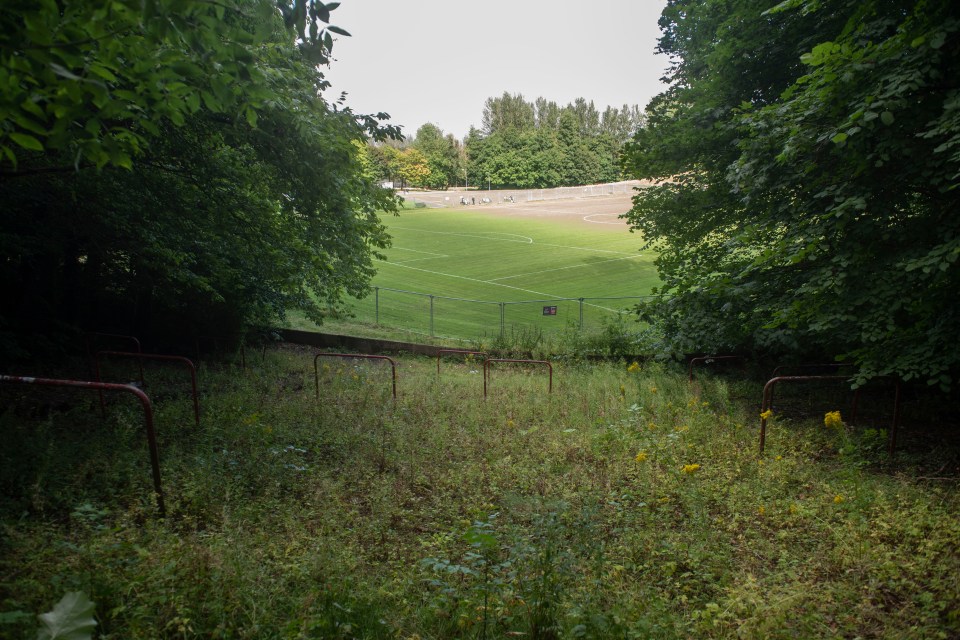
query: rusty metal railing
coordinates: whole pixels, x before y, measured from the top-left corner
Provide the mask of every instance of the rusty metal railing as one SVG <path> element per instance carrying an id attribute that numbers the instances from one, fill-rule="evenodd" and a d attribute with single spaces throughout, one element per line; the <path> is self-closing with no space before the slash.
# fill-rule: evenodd
<path id="1" fill-rule="evenodd" d="M 101 357 L 132 358 L 137 358 L 141 363 L 141 367 L 143 360 L 178 362 L 186 365 L 189 370 L 191 376 L 192 394 L 195 417 L 195 421 L 198 427 L 200 423 L 200 412 L 198 394 L 196 368 L 192 361 L 187 358 L 180 356 L 170 356 L 166 355 L 111 351 L 101 351 L 96 354 L 95 360 L 96 368 L 96 378 L 99 383 L 101 381 L 100 364 Z M 105 405 L 103 396 L 101 392 L 100 398 L 101 404 L 101 410 L 105 413 Z"/>
<path id="2" fill-rule="evenodd" d="M 85 335 L 85 346 L 89 362 L 93 364 L 95 353 L 92 348 L 91 339 L 104 338 L 111 339 L 117 341 L 124 341 L 133 345 L 136 353 L 142 353 L 141 343 L 137 337 L 119 334 L 96 332 L 87 332 Z M 144 371 L 142 361 L 138 362 L 139 372 L 139 381 L 141 385 L 145 385 Z M 95 371 L 91 368 L 89 373 L 92 377 Z"/>
<path id="3" fill-rule="evenodd" d="M 777 384 L 783 382 L 806 382 L 820 380 L 849 380 L 850 376 L 842 375 L 810 375 L 806 376 L 779 376 L 771 379 L 764 385 L 761 412 L 759 447 L 760 454 L 764 453 L 768 410 L 772 410 L 774 391 Z M 893 421 L 889 436 L 888 449 L 891 456 L 895 450 L 901 407 L 901 384 L 899 379 L 895 379 L 895 389 Z M 885 377 L 877 379 L 890 379 Z"/>
<path id="4" fill-rule="evenodd" d="M 159 451 L 154 426 L 152 404 L 144 392 L 132 385 L 99 382 L 53 379 L 20 376 L 0 375 L 0 382 L 27 384 L 45 386 L 57 386 L 90 389 L 101 391 L 121 391 L 131 393 L 138 398 L 144 411 L 147 438 L 151 464 L 155 496 L 160 517 L 165 517 L 165 508 L 162 487 L 159 460 Z"/>

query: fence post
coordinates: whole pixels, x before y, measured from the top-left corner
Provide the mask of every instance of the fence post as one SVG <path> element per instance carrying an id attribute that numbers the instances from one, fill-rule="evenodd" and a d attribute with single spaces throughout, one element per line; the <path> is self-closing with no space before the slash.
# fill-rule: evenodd
<path id="1" fill-rule="evenodd" d="M 579 328 L 581 332 L 583 329 L 584 318 L 583 314 L 584 308 L 584 298 L 582 297 L 578 299 L 579 305 Z"/>
<path id="2" fill-rule="evenodd" d="M 429 295 L 430 303 L 430 316 L 429 320 L 430 330 L 430 336 L 434 338 L 434 295 Z"/>
<path id="3" fill-rule="evenodd" d="M 375 324 L 379 326 L 379 287 L 374 287 L 375 291 Z"/>
<path id="4" fill-rule="evenodd" d="M 500 336 L 503 340 L 505 333 L 505 303 L 500 301 Z"/>

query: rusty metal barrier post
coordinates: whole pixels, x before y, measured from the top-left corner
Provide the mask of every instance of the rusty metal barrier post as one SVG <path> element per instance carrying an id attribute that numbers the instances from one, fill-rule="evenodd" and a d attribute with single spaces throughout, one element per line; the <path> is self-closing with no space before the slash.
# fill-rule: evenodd
<path id="1" fill-rule="evenodd" d="M 135 348 L 136 353 L 142 353 L 142 348 L 139 339 L 133 336 L 117 334 L 97 332 L 87 332 L 86 337 L 85 335 L 87 355 L 91 361 L 94 357 L 94 353 L 91 348 L 91 337 L 100 337 L 126 341 L 131 343 Z M 138 362 L 139 372 L 139 380 L 141 385 L 145 385 L 145 381 L 142 361 Z"/>
<path id="2" fill-rule="evenodd" d="M 854 367 L 857 365 L 851 363 L 803 363 L 805 364 L 787 365 L 780 365 L 774 368 L 770 377 L 775 378 L 781 375 L 784 369 L 790 369 L 804 371 L 831 369 L 838 371 L 843 368 Z M 857 388 L 854 393 L 851 409 L 850 423 L 855 424 L 857 420 L 857 416 L 860 394 L 860 388 Z"/>
<path id="3" fill-rule="evenodd" d="M 99 383 L 101 381 L 100 370 L 100 357 L 135 358 L 146 360 L 174 362 L 178 362 L 186 365 L 190 371 L 192 388 L 192 394 L 195 417 L 195 421 L 198 427 L 200 424 L 200 415 L 196 369 L 194 363 L 187 358 L 180 356 L 169 356 L 165 355 L 110 351 L 101 351 L 96 354 L 96 378 Z M 101 395 L 101 410 L 105 411 L 102 394 Z"/>
<path id="4" fill-rule="evenodd" d="M 440 376 L 440 363 L 442 354 L 463 355 L 474 355 L 483 356 L 485 360 L 489 355 L 485 352 L 451 349 L 439 349 L 437 352 L 437 375 Z"/>
<path id="5" fill-rule="evenodd" d="M 159 452 L 153 420 L 153 410 L 151 402 L 144 392 L 132 385 L 97 382 L 40 378 L 20 376 L 0 375 L 0 382 L 18 383 L 48 386 L 58 386 L 112 391 L 122 391 L 131 393 L 137 397 L 144 411 L 147 438 L 151 464 L 155 496 L 160 517 L 165 517 L 165 508 L 162 489 L 159 459 Z"/>
<path id="6" fill-rule="evenodd" d="M 489 371 L 490 371 L 490 363 L 496 362 L 513 363 L 538 364 L 547 366 L 549 373 L 548 393 L 552 393 L 552 365 L 549 361 L 520 359 L 491 359 L 489 358 L 484 361 L 484 398 L 487 397 Z"/>
<path id="7" fill-rule="evenodd" d="M 316 392 L 316 397 L 319 401 L 319 377 L 318 360 L 322 357 L 331 357 L 345 359 L 360 359 L 385 360 L 390 362 L 392 371 L 392 394 L 394 402 L 396 402 L 397 396 L 397 385 L 396 362 L 388 356 L 359 354 L 327 353 L 319 353 L 315 355 L 314 361 Z"/>
<path id="8" fill-rule="evenodd" d="M 729 355 L 722 355 L 720 356 L 704 356 L 691 358 L 688 370 L 688 381 L 693 383 L 693 371 L 694 363 L 699 362 L 710 363 L 708 362 L 719 360 L 730 360 L 734 359 L 745 360 L 745 356 Z"/>
<path id="9" fill-rule="evenodd" d="M 817 380 L 847 380 L 849 376 L 835 375 L 821 375 L 819 376 L 781 376 L 770 379 L 764 386 L 761 410 L 760 438 L 759 447 L 761 455 L 764 451 L 765 445 L 765 436 L 767 420 L 766 412 L 772 408 L 773 394 L 774 390 L 777 384 L 781 382 L 803 382 Z"/>

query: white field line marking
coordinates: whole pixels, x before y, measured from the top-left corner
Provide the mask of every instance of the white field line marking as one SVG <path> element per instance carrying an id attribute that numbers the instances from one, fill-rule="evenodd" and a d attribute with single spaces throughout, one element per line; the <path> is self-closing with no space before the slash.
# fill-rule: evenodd
<path id="1" fill-rule="evenodd" d="M 610 212 L 602 212 L 583 216 L 582 210 L 570 209 L 556 209 L 543 207 L 527 206 L 507 206 L 500 209 L 502 211 L 516 213 L 525 213 L 540 217 L 553 216 L 575 216 L 579 215 L 584 219 L 594 216 L 612 215 L 619 216 L 626 211 Z"/>
<path id="2" fill-rule="evenodd" d="M 615 309 L 607 307 L 597 304 L 586 302 L 584 302 L 585 305 L 613 313 L 621 314 L 625 313 L 621 310 Z"/>
<path id="3" fill-rule="evenodd" d="M 448 255 L 431 252 L 400 247 L 391 247 L 391 249 L 402 251 L 414 252 L 416 253 L 425 254 L 429 257 L 417 258 L 412 258 L 404 260 L 400 260 L 392 261 L 388 259 L 383 262 L 389 262 L 393 264 L 401 264 L 410 262 L 446 258 L 450 257 Z"/>
<path id="4" fill-rule="evenodd" d="M 412 262 L 420 261 L 424 261 L 443 258 L 449 256 L 435 256 L 433 257 L 417 258 L 405 260 L 385 260 L 382 262 L 387 262 L 391 264 L 404 264 Z"/>
<path id="5" fill-rule="evenodd" d="M 588 267 L 609 262 L 619 261 L 642 257 L 642 254 L 638 254 L 632 256 L 605 260 L 592 264 L 584 264 L 572 265 L 533 272 L 518 274 L 494 279 L 489 282 L 495 282 L 503 280 L 540 274 L 562 270 Z"/>
<path id="6" fill-rule="evenodd" d="M 631 257 L 637 257 L 638 254 L 622 252 L 623 251 L 606 250 L 572 246 L 544 243 L 536 243 L 540 246 L 559 248 L 570 249 L 600 253 L 605 253 Z"/>
<path id="7" fill-rule="evenodd" d="M 409 269 L 447 277 L 481 283 L 533 294 L 561 300 L 572 300 L 571 298 L 562 296 L 555 295 L 503 284 L 497 282 L 484 280 L 440 272 L 409 266 L 399 263 L 390 263 L 394 265 Z M 584 305 L 615 313 L 621 313 L 621 311 L 597 304 L 585 302 Z M 496 303 L 492 300 L 491 303 Z"/>
<path id="8" fill-rule="evenodd" d="M 429 270 L 397 263 L 389 263 L 404 268 L 452 278 L 459 279 L 496 286 L 532 294 L 558 299 L 565 299 L 561 296 L 540 292 L 490 281 L 473 278 Z"/>
<path id="9" fill-rule="evenodd" d="M 481 236 L 451 232 L 415 229 L 404 227 L 391 227 L 421 233 L 428 233 L 478 238 L 488 240 L 494 240 L 527 244 L 534 244 L 534 240 L 529 237 L 516 234 L 499 234 L 502 235 L 510 235 L 518 237 L 525 238 L 525 240 L 514 240 L 489 236 Z M 539 246 L 546 247 L 570 249 L 599 253 L 603 253 L 634 257 L 636 257 L 636 254 L 619 251 L 598 249 L 539 242 L 535 242 Z"/>
<path id="10" fill-rule="evenodd" d="M 389 248 L 396 250 L 406 251 L 425 254 L 440 257 L 449 257 L 448 255 L 431 252 L 400 247 L 394 246 Z"/>
<path id="11" fill-rule="evenodd" d="M 618 216 L 621 214 L 615 214 L 611 213 L 609 214 L 601 213 L 599 214 L 593 214 L 585 216 L 582 219 L 586 222 L 601 224 L 626 225 L 626 222 L 620 220 L 614 221 L 616 222 L 601 221 L 590 219 L 599 216 L 610 216 L 614 215 Z"/>
<path id="12" fill-rule="evenodd" d="M 496 232 L 488 232 L 489 235 L 480 235 L 428 230 L 407 228 L 408 227 L 391 227 L 394 229 L 399 229 L 423 233 L 429 233 L 482 239 L 489 240 L 499 240 L 509 242 L 514 242 L 528 244 L 533 244 L 533 239 L 529 237 L 517 234 L 513 234 Z M 496 237 L 497 236 L 510 236 L 518 238 L 522 238 L 522 240 L 513 240 L 508 238 Z"/>

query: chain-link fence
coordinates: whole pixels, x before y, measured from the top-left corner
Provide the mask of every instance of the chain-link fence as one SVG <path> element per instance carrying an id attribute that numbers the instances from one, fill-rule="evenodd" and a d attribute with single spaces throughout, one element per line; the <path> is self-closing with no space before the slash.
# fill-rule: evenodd
<path id="1" fill-rule="evenodd" d="M 568 330 L 595 331 L 631 312 L 638 302 L 650 296 L 560 298 L 517 301 L 485 301 L 450 297 L 374 286 L 373 292 L 366 298 L 355 302 L 353 310 L 358 319 L 380 325 L 399 328 L 434 337 L 473 338 L 482 335 L 501 335 L 521 328 L 537 330 L 546 333 Z"/>

